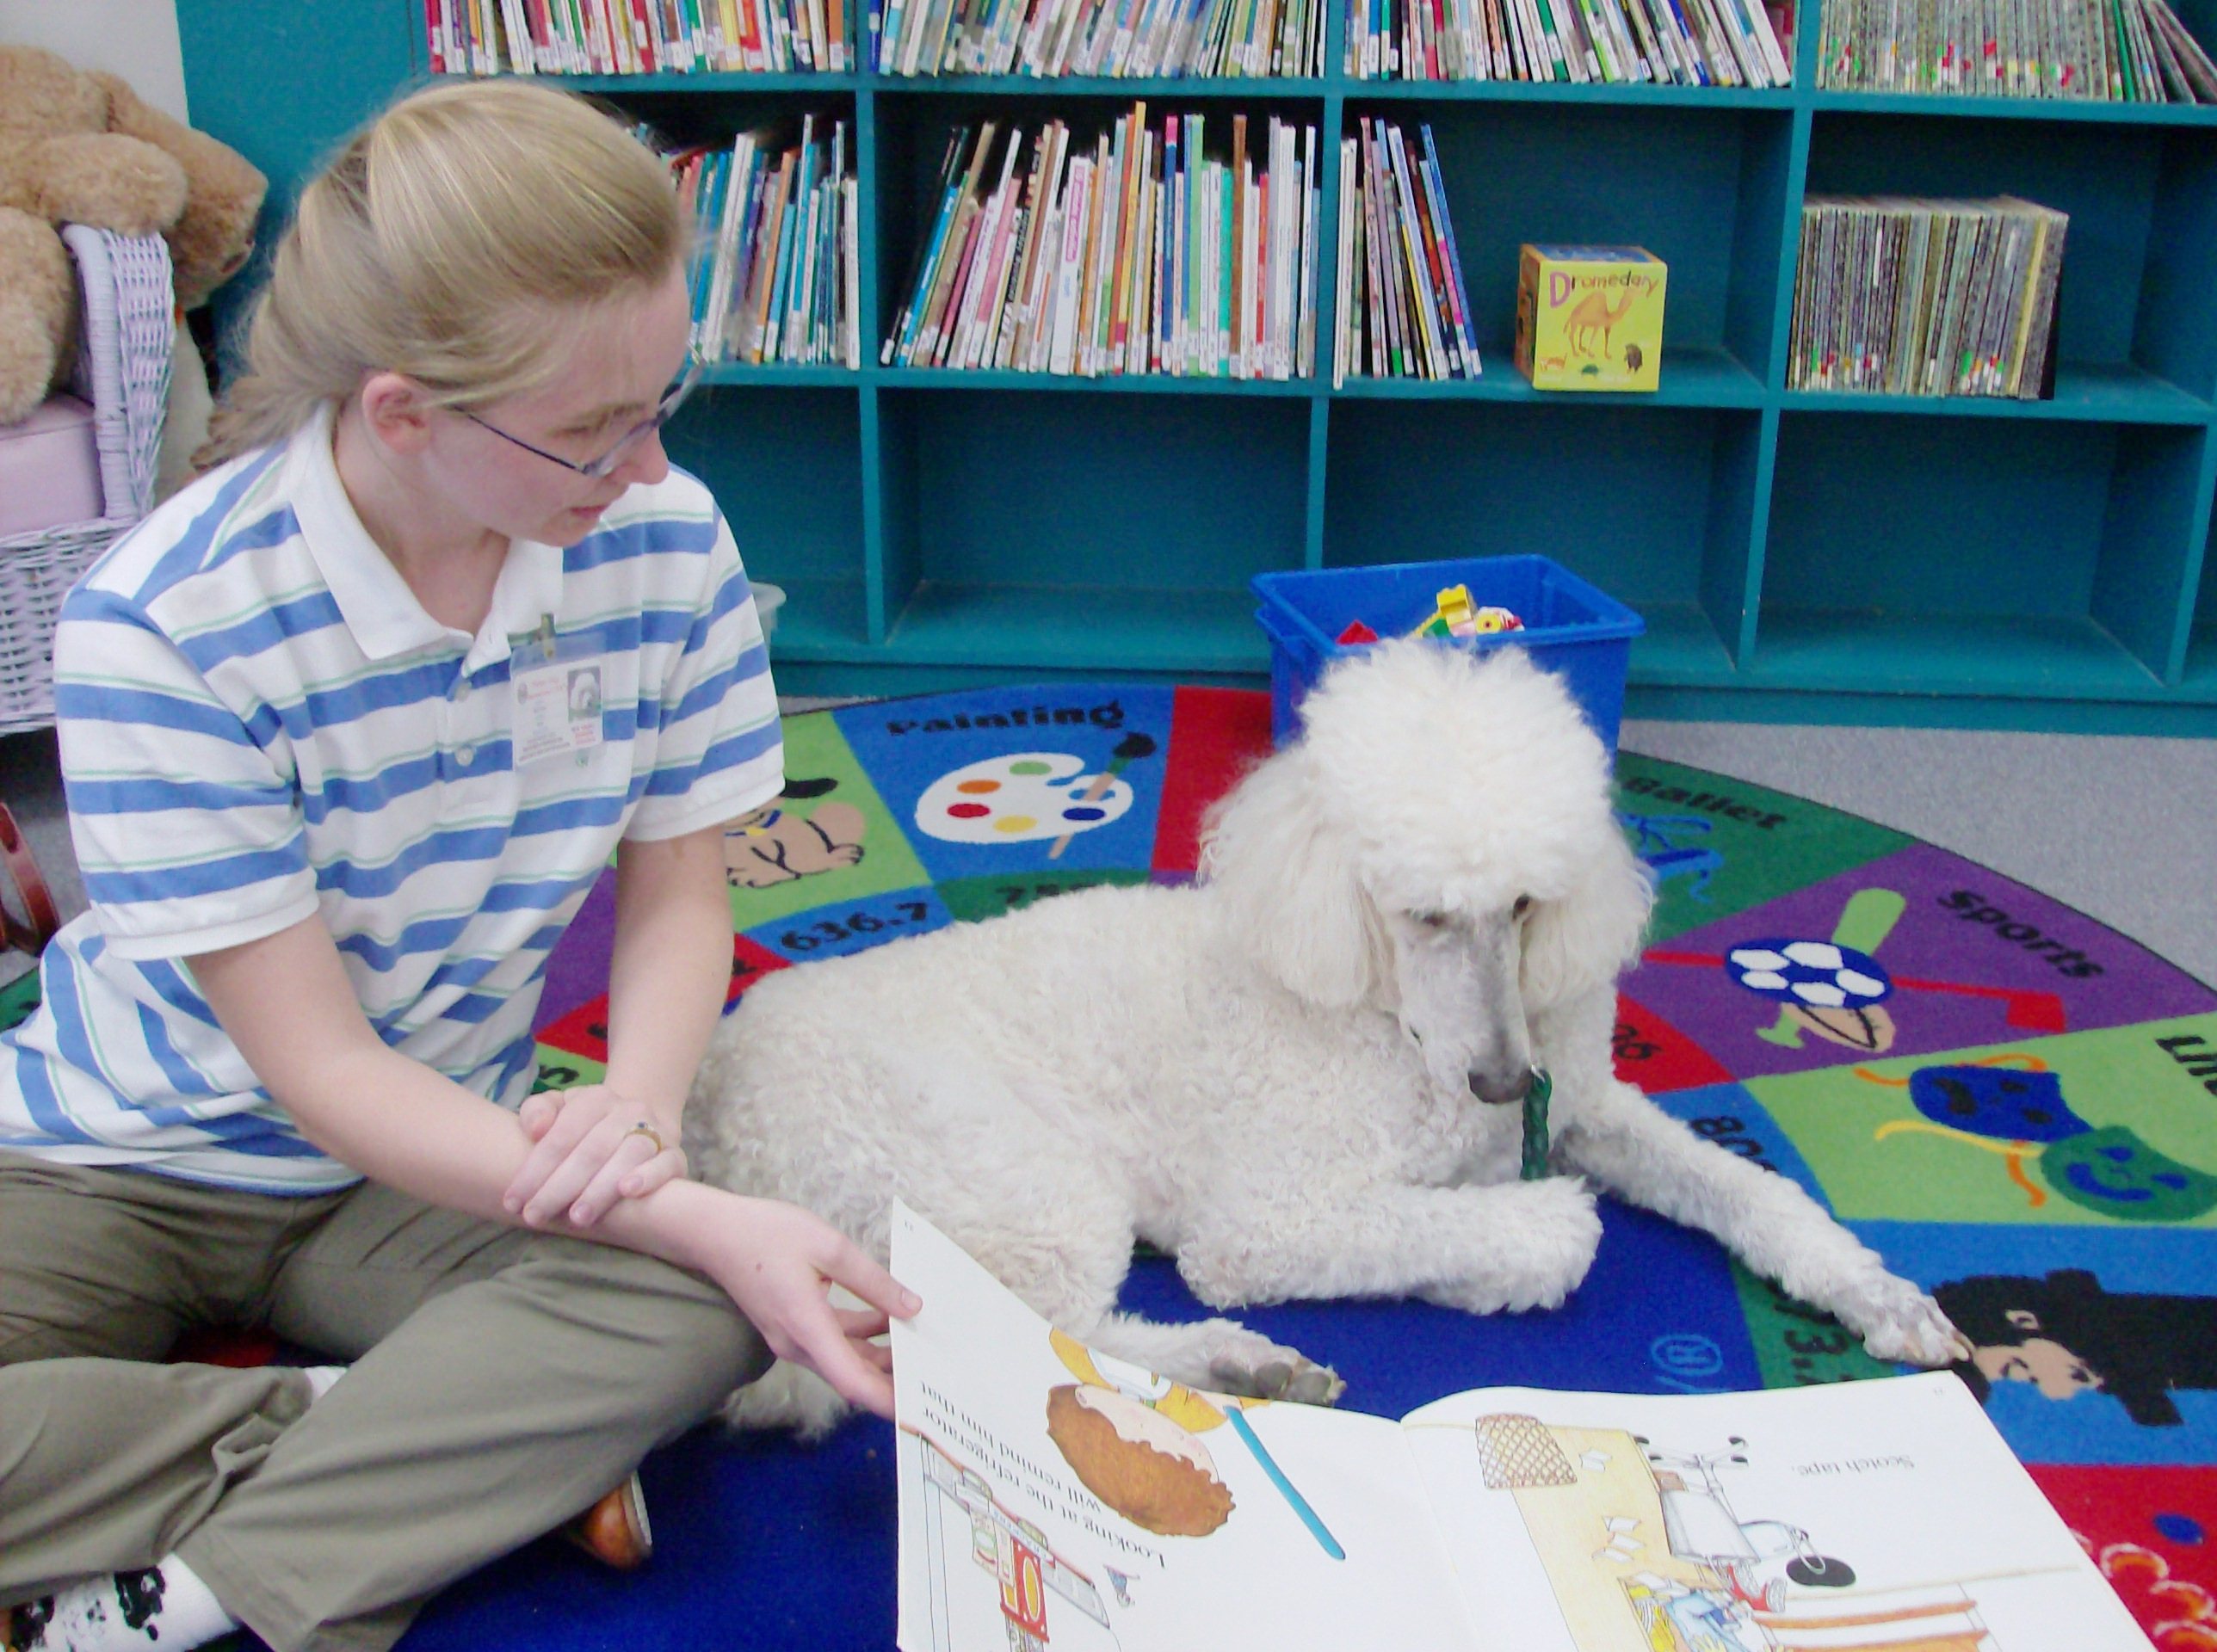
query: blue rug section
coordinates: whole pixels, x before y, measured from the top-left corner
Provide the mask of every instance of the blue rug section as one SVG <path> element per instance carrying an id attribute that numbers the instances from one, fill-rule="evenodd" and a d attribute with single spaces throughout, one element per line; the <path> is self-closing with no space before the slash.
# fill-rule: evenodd
<path id="1" fill-rule="evenodd" d="M 1699 1135 L 1760 1165 L 1788 1176 L 1821 1204 L 1830 1205 L 1818 1179 L 1790 1138 L 1749 1089 L 1737 1082 L 1658 1094 L 1652 1097 L 1666 1113 L 1689 1125 Z"/>
<path id="2" fill-rule="evenodd" d="M 1149 866 L 1171 735 L 1175 692 L 1126 683 L 998 689 L 848 707 L 831 714 L 840 731 L 935 882 L 1008 872 L 1011 843 L 1053 841 L 1073 829 L 1053 861 L 1065 871 Z M 1096 776 L 1108 783 L 1105 795 L 1090 796 Z"/>
<path id="3" fill-rule="evenodd" d="M 2013 1313 L 2038 1322 L 2028 1333 L 2074 1357 L 2101 1384 L 2082 1391 L 2024 1380 L 1994 1381 L 1985 1398 L 1988 1413 L 2021 1459 L 2039 1464 L 2217 1464 L 2217 1298 L 2210 1297 L 2209 1248 L 2185 1246 L 2164 1230 L 1857 1222 L 1850 1227 L 1906 1275 L 1933 1291 L 1961 1329 L 1978 1341 L 2010 1335 L 1995 1322 Z M 2066 1355 L 2043 1351 L 2048 1362 Z"/>
<path id="4" fill-rule="evenodd" d="M 739 932 L 775 955 L 794 963 L 817 961 L 865 951 L 892 940 L 920 934 L 945 927 L 955 921 L 935 888 L 918 886 L 878 895 L 856 897 L 835 912 L 812 911 L 784 917 Z"/>

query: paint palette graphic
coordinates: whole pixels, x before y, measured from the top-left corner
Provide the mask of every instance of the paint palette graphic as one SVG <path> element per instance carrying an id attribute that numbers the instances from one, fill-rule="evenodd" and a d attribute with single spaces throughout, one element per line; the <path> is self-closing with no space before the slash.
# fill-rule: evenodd
<path id="1" fill-rule="evenodd" d="M 939 777 L 922 793 L 914 813 L 917 828 L 936 838 L 966 844 L 1015 843 L 1064 838 L 1112 823 L 1127 814 L 1134 799 L 1132 786 L 1110 771 L 1088 774 L 1084 759 L 1071 753 L 1034 751 L 997 756 L 963 766 Z"/>

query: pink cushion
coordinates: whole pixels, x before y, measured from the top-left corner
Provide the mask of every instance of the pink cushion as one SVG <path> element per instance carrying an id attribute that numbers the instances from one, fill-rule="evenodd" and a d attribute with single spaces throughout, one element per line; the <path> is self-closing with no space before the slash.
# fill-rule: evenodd
<path id="1" fill-rule="evenodd" d="M 72 396 L 56 395 L 42 404 L 22 423 L 0 427 L 0 535 L 9 535 L 96 519 L 104 514 L 93 408 Z"/>

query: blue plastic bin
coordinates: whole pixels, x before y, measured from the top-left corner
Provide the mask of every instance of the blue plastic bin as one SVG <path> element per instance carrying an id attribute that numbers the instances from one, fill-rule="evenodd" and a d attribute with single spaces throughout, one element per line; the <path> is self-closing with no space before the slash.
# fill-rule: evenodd
<path id="1" fill-rule="evenodd" d="M 1467 585 L 1475 605 L 1506 607 L 1523 621 L 1522 631 L 1435 641 L 1481 654 L 1503 645 L 1524 647 L 1541 665 L 1559 674 L 1613 758 L 1621 716 L 1631 640 L 1646 629 L 1639 614 L 1541 555 L 1515 556 L 1260 574 L 1250 582 L 1261 603 L 1256 617 L 1272 643 L 1272 722 L 1274 743 L 1283 745 L 1298 732 L 1297 706 L 1329 663 L 1371 644 L 1340 645 L 1335 638 L 1357 619 L 1386 639 L 1414 631 L 1435 609 L 1439 591 L 1457 584 Z"/>

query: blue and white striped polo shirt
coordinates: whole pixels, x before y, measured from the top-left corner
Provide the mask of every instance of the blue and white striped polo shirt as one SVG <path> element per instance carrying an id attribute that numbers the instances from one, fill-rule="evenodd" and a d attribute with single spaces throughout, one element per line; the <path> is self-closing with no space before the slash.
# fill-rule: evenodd
<path id="1" fill-rule="evenodd" d="M 321 916 L 369 1020 L 387 1044 L 504 1106 L 519 1104 L 533 1078 L 533 1023 L 547 955 L 621 839 L 662 839 L 710 827 L 763 804 L 782 786 L 780 728 L 760 625 L 732 534 L 703 485 L 682 473 L 627 491 L 574 547 L 515 543 L 475 638 L 432 619 L 361 527 L 335 472 L 329 410 L 289 443 L 242 457 L 179 493 L 109 551 L 65 601 L 55 644 L 57 711 L 71 825 L 90 907 L 44 953 L 41 1008 L 0 1044 L 0 1148 L 77 1163 L 135 1166 L 197 1181 L 284 1193 L 322 1193 L 360 1179 L 302 1137 L 213 1020 L 186 959 Z M 602 743 L 588 751 L 512 761 L 511 644 L 539 633 L 547 615 L 563 656 L 599 659 Z"/>

